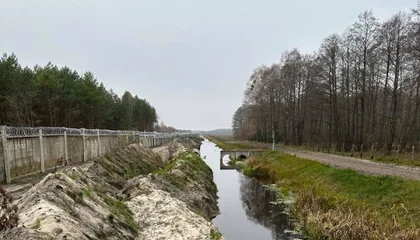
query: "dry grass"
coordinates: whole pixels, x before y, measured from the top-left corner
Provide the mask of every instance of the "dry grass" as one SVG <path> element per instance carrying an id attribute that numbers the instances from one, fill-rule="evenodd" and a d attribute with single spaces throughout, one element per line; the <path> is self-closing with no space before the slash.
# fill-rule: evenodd
<path id="1" fill-rule="evenodd" d="M 208 140 L 215 143 L 216 145 L 224 150 L 231 150 L 250 149 L 256 149 L 260 147 L 246 142 L 228 142 L 225 140 L 218 137 L 212 136 L 207 136 Z M 266 148 L 265 145 L 264 148 Z"/>
<path id="2" fill-rule="evenodd" d="M 261 178 L 268 178 L 276 181 L 281 188 L 292 191 L 295 199 L 293 213 L 298 220 L 305 228 L 311 239 L 420 239 L 420 208 L 419 204 L 420 194 L 420 182 L 404 180 L 397 178 L 368 176 L 349 170 L 337 169 L 312 161 L 277 152 L 270 152 L 259 158 L 252 158 L 248 160 L 243 173 Z"/>
<path id="3" fill-rule="evenodd" d="M 369 149 L 362 152 L 358 151 L 354 151 L 353 158 L 359 158 L 367 160 L 371 160 L 379 162 L 388 163 L 399 165 L 412 166 L 416 167 L 420 167 L 420 155 L 419 148 L 417 148 L 416 153 L 412 156 L 410 149 L 403 149 L 397 153 L 394 149 L 391 154 L 387 154 L 380 149 L 374 148 L 373 152 Z M 330 150 L 330 152 L 326 149 L 321 148 L 318 152 L 328 153 L 334 155 L 344 156 L 348 157 L 352 157 L 352 152 L 342 152 L 335 150 Z M 316 147 L 304 145 L 300 146 L 286 146 L 293 148 L 316 152 L 319 149 Z"/>
<path id="4" fill-rule="evenodd" d="M 296 192 L 295 202 L 293 211 L 295 215 L 302 223 L 308 233 L 308 235 L 315 239 L 323 239 L 327 236 L 327 239 L 383 239 L 420 239 L 420 230 L 415 226 L 404 226 L 398 219 L 396 214 L 394 218 L 388 219 L 381 216 L 380 212 L 363 205 L 357 205 L 357 202 L 350 202 L 346 203 L 348 199 L 340 199 L 335 196 L 326 196 L 314 190 L 310 191 L 300 191 Z M 397 211 L 401 210 L 402 206 L 397 206 Z"/>

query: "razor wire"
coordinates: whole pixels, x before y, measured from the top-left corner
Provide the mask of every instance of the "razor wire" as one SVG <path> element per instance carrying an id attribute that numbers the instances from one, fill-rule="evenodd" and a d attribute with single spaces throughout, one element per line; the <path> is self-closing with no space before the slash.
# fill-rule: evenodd
<path id="1" fill-rule="evenodd" d="M 41 133 L 43 137 L 44 136 L 62 136 L 66 134 L 68 136 L 120 136 L 134 136 L 142 138 L 162 138 L 185 137 L 190 137 L 198 134 L 181 132 L 168 133 L 131 131 L 121 130 L 92 129 L 64 128 L 66 127 L 19 127 L 5 126 L 4 128 L 0 128 L 0 135 L 2 134 L 2 130 L 5 129 L 7 139 L 8 138 L 18 138 L 35 137 L 39 137 Z"/>

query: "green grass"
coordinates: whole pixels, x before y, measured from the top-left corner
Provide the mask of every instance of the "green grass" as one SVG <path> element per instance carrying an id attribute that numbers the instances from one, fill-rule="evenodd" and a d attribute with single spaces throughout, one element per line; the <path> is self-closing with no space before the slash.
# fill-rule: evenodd
<path id="1" fill-rule="evenodd" d="M 213 240 L 220 240 L 222 238 L 222 234 L 216 229 L 211 229 L 210 238 Z"/>
<path id="2" fill-rule="evenodd" d="M 202 172 L 206 172 L 208 176 L 212 176 L 212 171 L 200 157 L 199 155 L 189 152 L 184 152 L 178 156 L 173 160 L 162 168 L 155 171 L 152 173 L 163 175 L 171 182 L 171 184 L 179 188 L 183 188 L 187 186 L 188 181 L 193 180 L 198 181 L 200 177 Z M 185 177 L 177 176 L 176 174 L 172 174 L 170 171 L 176 167 L 180 169 L 185 173 Z"/>
<path id="3" fill-rule="evenodd" d="M 420 237 L 420 206 L 419 202 L 420 196 L 420 182 L 391 177 L 382 177 L 363 175 L 351 170 L 338 169 L 313 161 L 304 159 L 278 152 L 267 152 L 260 158 L 253 158 L 248 161 L 243 171 L 245 174 L 265 179 L 270 178 L 283 188 L 290 189 L 296 197 L 295 210 L 295 215 L 308 230 L 308 234 L 315 239 L 327 236 L 331 239 L 341 239 L 337 236 L 349 236 L 342 239 L 362 238 L 377 239 L 382 234 L 403 239 L 410 239 L 409 236 Z M 337 226 L 331 229 L 331 224 Z"/>
<path id="4" fill-rule="evenodd" d="M 221 148 L 224 150 L 231 150 L 250 149 L 255 149 L 258 148 L 254 145 L 248 144 L 244 142 L 245 143 L 231 142 L 227 142 L 224 140 L 217 137 L 212 136 L 208 136 L 209 141 L 213 142 L 214 143 L 220 148 Z"/>
<path id="5" fill-rule="evenodd" d="M 71 179 L 76 180 L 79 178 L 78 174 L 74 171 L 73 170 L 70 176 Z"/>
<path id="6" fill-rule="evenodd" d="M 84 188 L 86 189 L 83 189 L 83 194 L 88 197 L 88 198 L 93 199 L 92 195 L 92 191 L 88 189 Z"/>
<path id="7" fill-rule="evenodd" d="M 123 217 L 125 221 L 119 223 L 125 228 L 132 232 L 132 233 L 137 234 L 138 230 L 138 226 L 136 222 L 134 220 L 131 212 L 125 204 L 124 202 L 117 200 L 115 200 L 105 195 L 104 196 L 104 200 L 106 204 L 110 207 L 110 210 L 113 216 L 121 216 Z M 114 217 L 110 217 L 110 215 L 109 214 L 108 219 L 114 221 Z"/>

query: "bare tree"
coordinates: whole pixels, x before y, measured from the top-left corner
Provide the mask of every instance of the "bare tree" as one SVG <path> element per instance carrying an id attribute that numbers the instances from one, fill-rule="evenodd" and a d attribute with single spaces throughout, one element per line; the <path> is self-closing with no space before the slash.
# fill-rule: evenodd
<path id="1" fill-rule="evenodd" d="M 380 24 L 371 11 L 365 11 L 360 14 L 357 20 L 343 35 L 333 34 L 324 39 L 318 51 L 311 55 L 302 54 L 296 49 L 284 52 L 279 62 L 270 66 L 261 66 L 254 71 L 248 82 L 241 111 L 237 111 L 233 120 L 234 129 L 238 132 L 237 137 L 268 142 L 273 138 L 286 144 L 308 144 L 323 147 L 350 150 L 354 144 L 360 149 L 364 145 L 374 144 L 378 146 L 385 146 L 389 153 L 396 145 L 418 144 L 420 140 L 420 5 L 410 14 L 399 12 L 386 21 Z"/>

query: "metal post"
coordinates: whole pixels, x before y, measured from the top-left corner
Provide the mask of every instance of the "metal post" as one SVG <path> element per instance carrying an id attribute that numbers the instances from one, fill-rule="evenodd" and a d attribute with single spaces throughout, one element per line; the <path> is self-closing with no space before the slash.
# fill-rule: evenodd
<path id="1" fill-rule="evenodd" d="M 41 168 L 41 172 L 44 173 L 45 171 L 44 153 L 43 142 L 42 129 L 40 127 L 39 131 L 39 135 L 40 147 Z"/>
<path id="2" fill-rule="evenodd" d="M 4 164 L 5 176 L 6 183 L 11 183 L 10 166 L 10 157 L 8 145 L 7 140 L 6 126 L 1 126 L 1 136 L 3 151 Z"/>

